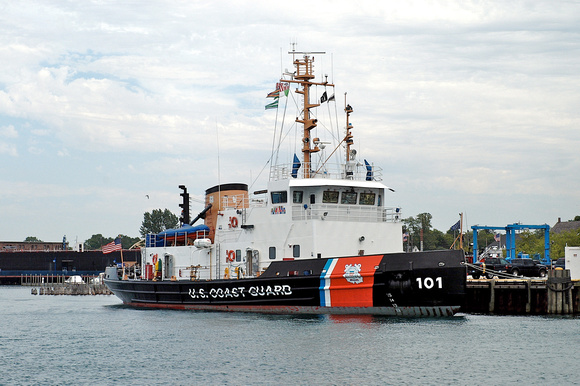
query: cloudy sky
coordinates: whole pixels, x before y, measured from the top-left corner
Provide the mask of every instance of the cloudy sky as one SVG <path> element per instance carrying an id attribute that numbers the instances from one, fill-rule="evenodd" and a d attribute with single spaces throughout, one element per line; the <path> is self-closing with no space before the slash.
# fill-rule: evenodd
<path id="1" fill-rule="evenodd" d="M 383 167 L 384 183 L 396 190 L 386 202 L 403 208 L 405 217 L 431 212 L 434 227 L 445 232 L 464 212 L 467 225 L 554 224 L 559 217 L 567 221 L 580 213 L 580 4 L 576 1 L 294 1 L 290 3 L 267 1 L 54 1 L 0 2 L 0 240 L 19 241 L 31 235 L 46 241 L 84 241 L 94 234 L 138 236 L 144 212 L 161 207 L 179 214 L 179 184 L 185 184 L 194 198 L 202 200 L 205 189 L 220 182 L 245 182 L 255 190 L 264 188 L 267 174 L 261 172 L 270 154 L 275 110 L 264 111 L 265 95 L 272 90 L 283 69 L 291 67 L 289 44 L 296 41 L 298 50 L 327 52 L 316 67 L 337 83 L 337 96 L 348 92 L 348 101 L 354 108 L 355 142 L 366 158 Z M 194 202 L 193 215 L 203 207 Z M 342 108 L 342 96 L 336 102 Z"/>

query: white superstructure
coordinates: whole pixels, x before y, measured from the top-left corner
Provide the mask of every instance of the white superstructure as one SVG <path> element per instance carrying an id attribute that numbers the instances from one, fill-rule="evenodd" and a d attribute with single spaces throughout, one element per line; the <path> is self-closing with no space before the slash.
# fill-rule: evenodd
<path id="1" fill-rule="evenodd" d="M 197 279 L 215 279 L 237 275 L 256 276 L 274 260 L 315 258 L 379 254 L 389 252 L 402 252 L 401 214 L 399 208 L 388 208 L 383 205 L 388 189 L 382 183 L 374 181 L 340 180 L 311 178 L 272 181 L 267 190 L 250 197 L 239 190 L 232 191 L 227 185 L 207 197 L 206 201 L 214 206 L 206 219 L 206 224 L 215 218 L 215 233 L 212 239 L 200 238 L 191 245 L 185 246 L 178 242 L 176 246 L 152 247 L 143 249 L 143 266 L 154 263 L 154 257 L 163 257 L 164 278 L 190 278 L 193 269 Z"/>

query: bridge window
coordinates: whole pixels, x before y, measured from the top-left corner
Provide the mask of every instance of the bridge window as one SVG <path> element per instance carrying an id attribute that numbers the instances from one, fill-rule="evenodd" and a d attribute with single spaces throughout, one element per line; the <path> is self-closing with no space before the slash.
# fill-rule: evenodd
<path id="1" fill-rule="evenodd" d="M 303 201 L 303 191 L 293 191 L 293 203 L 298 204 L 302 203 Z"/>
<path id="2" fill-rule="evenodd" d="M 236 262 L 240 262 L 242 261 L 241 254 L 241 250 L 237 249 L 239 250 L 236 250 Z"/>
<path id="3" fill-rule="evenodd" d="M 361 193 L 360 195 L 360 199 L 359 203 L 362 205 L 374 205 L 375 201 L 375 193 Z"/>
<path id="4" fill-rule="evenodd" d="M 273 192 L 271 193 L 272 203 L 275 204 L 283 203 L 287 203 L 287 192 L 285 191 L 281 191 L 279 192 Z"/>
<path id="5" fill-rule="evenodd" d="M 355 205 L 357 201 L 357 193 L 355 192 L 343 192 L 341 198 L 341 204 Z"/>
<path id="6" fill-rule="evenodd" d="M 340 192 L 330 191 L 324 191 L 323 194 L 323 203 L 338 203 L 339 193 Z"/>

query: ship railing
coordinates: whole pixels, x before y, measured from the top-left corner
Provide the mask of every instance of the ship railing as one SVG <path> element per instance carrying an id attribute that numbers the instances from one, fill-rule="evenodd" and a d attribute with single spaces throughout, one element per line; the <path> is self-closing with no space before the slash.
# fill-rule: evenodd
<path id="1" fill-rule="evenodd" d="M 249 199 L 248 199 L 247 195 L 243 194 L 232 195 L 228 194 L 224 194 L 221 199 L 221 208 L 229 208 L 240 209 L 248 207 L 249 203 Z"/>
<path id="2" fill-rule="evenodd" d="M 384 208 L 385 218 L 386 222 L 398 222 L 402 221 L 403 217 L 402 216 L 402 212 L 401 208 L 395 207 L 387 207 L 389 208 Z"/>
<path id="3" fill-rule="evenodd" d="M 199 230 L 194 232 L 180 231 L 175 233 L 175 235 L 166 237 L 161 237 L 157 234 L 146 234 L 145 243 L 147 247 L 161 247 L 180 246 L 187 245 L 185 244 L 191 245 L 195 239 L 200 239 L 209 237 L 209 232 L 204 230 Z M 162 243 L 162 245 L 156 245 Z"/>
<path id="4" fill-rule="evenodd" d="M 373 206 L 368 207 L 355 205 L 347 205 L 319 204 L 313 204 L 306 207 L 302 205 L 292 205 L 292 220 L 306 220 L 317 219 L 329 221 L 369 222 L 398 222 L 402 220 L 402 214 L 399 208 L 385 208 Z"/>
<path id="5" fill-rule="evenodd" d="M 270 180 L 283 180 L 293 178 L 306 178 L 343 179 L 362 181 L 362 180 L 383 181 L 382 168 L 372 165 L 366 166 L 360 163 L 342 164 L 328 164 L 321 167 L 314 164 L 302 163 L 299 169 L 293 168 L 293 164 L 280 164 L 272 167 L 270 171 Z"/>

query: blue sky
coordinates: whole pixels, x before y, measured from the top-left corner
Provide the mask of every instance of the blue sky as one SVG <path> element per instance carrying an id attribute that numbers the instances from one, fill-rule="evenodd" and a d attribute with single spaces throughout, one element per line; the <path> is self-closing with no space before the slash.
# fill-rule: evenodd
<path id="1" fill-rule="evenodd" d="M 330 74 L 338 86 L 336 95 L 348 92 L 360 152 L 384 169 L 384 183 L 397 191 L 386 201 L 402 208 L 406 217 L 429 211 L 435 227 L 444 231 L 457 221 L 459 212 L 465 213 L 467 225 L 550 224 L 580 215 L 580 65 L 580 3 L 561 1 L 423 1 L 395 2 L 297 1 L 288 6 L 268 1 L 153 1 L 149 2 L 123 1 L 29 1 L 26 7 L 14 2 L 0 2 L 0 240 L 19 241 L 31 235 L 47 241 L 84 240 L 95 234 L 137 236 L 144 212 L 161 207 L 179 213 L 179 185 L 184 183 L 195 198 L 202 199 L 205 189 L 220 182 L 255 182 L 255 190 L 265 185 L 264 164 L 268 161 L 275 112 L 264 111 L 265 95 L 273 89 L 282 69 L 292 67 L 286 52 L 294 40 L 299 50 L 328 52 L 316 70 Z M 193 204 L 193 213 L 202 209 L 202 204 Z"/>

